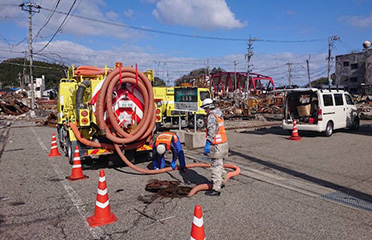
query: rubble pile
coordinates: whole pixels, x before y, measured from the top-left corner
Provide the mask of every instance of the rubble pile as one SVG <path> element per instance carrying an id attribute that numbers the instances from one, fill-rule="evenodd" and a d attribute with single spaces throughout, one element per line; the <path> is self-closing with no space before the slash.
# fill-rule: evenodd
<path id="1" fill-rule="evenodd" d="M 13 96 L 15 95 L 11 96 L 4 96 L 0 97 L 0 114 L 4 114 L 17 116 L 25 113 L 29 111 L 30 109 L 29 107 L 24 104 L 21 100 L 21 98 L 19 95 Z"/>
<path id="2" fill-rule="evenodd" d="M 284 96 L 280 95 L 276 96 L 276 95 L 263 94 L 261 95 L 244 97 L 236 93 L 233 98 L 227 98 L 217 101 L 217 104 L 223 112 L 225 118 L 255 118 L 256 115 L 277 115 L 277 118 L 281 118 L 283 113 L 284 100 Z"/>
<path id="3" fill-rule="evenodd" d="M 23 93 L 18 94 L 4 95 L 0 96 L 0 119 L 7 119 L 24 120 L 36 123 L 38 125 L 42 125 L 46 126 L 55 127 L 57 123 L 57 117 L 56 113 L 57 107 L 57 100 L 52 100 L 36 99 L 35 104 L 35 109 L 31 110 L 30 106 L 32 101 Z"/>
<path id="4" fill-rule="evenodd" d="M 353 97 L 357 104 L 357 108 L 359 113 L 360 113 L 360 119 L 367 120 L 372 120 L 372 96 L 366 95 L 355 95 L 357 96 L 353 96 Z"/>

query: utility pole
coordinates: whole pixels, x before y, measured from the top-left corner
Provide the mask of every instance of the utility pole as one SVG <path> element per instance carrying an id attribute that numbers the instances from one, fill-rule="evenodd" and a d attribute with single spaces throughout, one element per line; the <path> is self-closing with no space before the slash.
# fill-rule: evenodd
<path id="1" fill-rule="evenodd" d="M 309 88 L 311 88 L 311 80 L 310 73 L 309 62 L 311 55 L 309 55 L 309 59 L 306 60 L 307 66 L 308 80 L 309 84 Z"/>
<path id="2" fill-rule="evenodd" d="M 21 87 L 22 83 L 22 75 L 19 71 L 18 76 L 18 80 L 20 84 Z"/>
<path id="3" fill-rule="evenodd" d="M 328 58 L 327 56 L 328 64 L 328 76 L 329 86 L 331 86 L 331 73 L 330 75 L 331 69 L 331 62 L 332 56 L 331 58 L 332 52 L 333 42 L 338 40 L 340 39 L 339 36 L 335 35 L 336 36 L 330 36 L 328 39 Z"/>
<path id="4" fill-rule="evenodd" d="M 234 89 L 236 92 L 237 88 L 237 80 L 236 69 L 236 65 L 239 63 L 236 61 L 234 61 L 234 73 L 235 87 Z"/>
<path id="5" fill-rule="evenodd" d="M 254 54 L 252 50 L 253 50 L 253 47 L 252 46 L 254 41 L 258 41 L 260 39 L 256 38 L 251 38 L 251 36 L 250 36 L 248 44 L 248 52 L 245 56 L 247 60 L 248 65 L 247 66 L 247 93 L 248 91 L 249 79 L 250 69 L 250 65 L 251 67 L 250 62 L 251 58 L 253 55 Z"/>
<path id="6" fill-rule="evenodd" d="M 24 52 L 25 54 L 23 66 L 23 74 L 20 86 L 21 90 L 22 93 L 23 91 L 23 83 L 26 83 L 26 61 L 27 51 Z"/>
<path id="7" fill-rule="evenodd" d="M 290 89 L 292 85 L 292 81 L 291 77 L 292 79 L 291 70 L 292 72 L 291 65 L 294 63 L 287 63 L 288 67 L 289 76 L 288 77 L 289 83 L 289 87 Z"/>
<path id="8" fill-rule="evenodd" d="M 29 13 L 29 49 L 30 55 L 29 53 L 30 63 L 30 74 L 29 72 L 31 84 L 31 107 L 32 111 L 34 109 L 35 101 L 34 84 L 32 72 L 33 57 L 32 38 L 32 13 L 39 13 L 41 8 L 40 5 L 36 5 L 31 2 L 31 0 L 29 0 L 29 2 L 27 3 L 23 3 L 19 5 L 23 11 L 28 11 Z"/>
<path id="9" fill-rule="evenodd" d="M 209 66 L 209 59 L 206 60 L 207 70 L 207 75 L 208 77 L 210 73 Z"/>

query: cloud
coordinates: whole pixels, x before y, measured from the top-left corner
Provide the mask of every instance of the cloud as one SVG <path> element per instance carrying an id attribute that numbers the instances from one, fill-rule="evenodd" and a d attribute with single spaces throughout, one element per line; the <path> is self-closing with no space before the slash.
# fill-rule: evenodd
<path id="1" fill-rule="evenodd" d="M 123 40 L 125 39 L 129 39 L 133 36 L 139 34 L 135 30 L 128 28 L 102 23 L 99 21 L 112 22 L 125 25 L 120 19 L 118 14 L 116 12 L 109 10 L 105 10 L 106 6 L 105 2 L 101 0 L 91 0 L 89 1 L 77 1 L 69 17 L 68 17 L 59 33 L 68 34 L 82 37 L 91 36 L 98 36 L 114 38 Z M 56 32 L 56 31 L 61 25 L 66 16 L 66 14 L 57 13 L 59 12 L 67 13 L 70 9 L 74 1 L 72 0 L 65 0 L 60 2 L 56 10 L 48 23 L 42 30 L 38 36 L 45 37 L 37 39 L 47 39 Z M 14 20 L 17 25 L 24 28 L 28 28 L 28 23 L 27 19 L 28 13 L 20 10 L 18 6 L 10 5 L 5 4 L 4 8 L 0 8 L 0 21 L 5 21 L 8 19 Z M 55 7 L 55 1 L 43 1 L 41 12 L 33 14 L 34 36 L 45 23 Z M 89 20 L 71 16 L 72 14 L 95 19 L 96 21 Z M 0 3 L 5 1 L 4 0 L 0 0 Z"/>
<path id="2" fill-rule="evenodd" d="M 363 16 L 343 16 L 338 19 L 340 21 L 344 21 L 351 25 L 356 27 L 365 28 L 372 27 L 372 11 L 371 14 L 368 16 L 367 17 Z"/>
<path id="3" fill-rule="evenodd" d="M 68 66 L 72 64 L 79 66 L 85 65 L 102 67 L 106 64 L 109 67 L 113 67 L 116 62 L 122 62 L 126 66 L 138 64 L 139 70 L 144 71 L 151 69 L 155 70 L 157 76 L 167 81 L 169 75 L 169 80 L 173 83 L 177 79 L 193 70 L 207 67 L 207 62 L 205 58 L 181 57 L 175 57 L 170 55 L 160 54 L 155 54 L 148 50 L 137 46 L 124 44 L 114 48 L 108 48 L 101 50 L 96 50 L 74 42 L 65 40 L 57 40 L 50 43 L 47 49 L 40 55 L 35 55 L 33 59 L 43 61 L 58 62 Z M 257 73 L 273 77 L 276 86 L 288 84 L 288 68 L 287 63 L 293 63 L 292 68 L 292 83 L 297 85 L 304 86 L 307 82 L 307 76 L 306 61 L 310 56 L 307 54 L 295 54 L 287 52 L 267 53 L 256 52 L 251 59 L 251 71 Z M 236 68 L 238 72 L 247 72 L 247 60 L 243 54 L 234 54 L 209 58 L 208 62 L 211 70 L 214 67 L 220 67 L 230 72 L 234 72 L 234 61 L 238 62 Z M 326 53 L 322 54 L 312 54 L 310 61 L 310 69 L 312 80 L 327 76 L 327 68 Z M 0 42 L 2 61 L 8 58 L 23 57 L 22 51 L 27 48 L 27 42 L 11 49 L 4 43 Z M 46 42 L 35 42 L 34 48 L 39 49 L 44 46 Z"/>
<path id="4" fill-rule="evenodd" d="M 193 26 L 202 29 L 210 29 L 223 28 L 227 29 L 240 28 L 247 26 L 247 22 L 242 22 L 236 19 L 234 14 L 232 13 L 224 0 L 208 0 L 210 1 L 202 0 L 161 0 L 156 4 L 156 8 L 152 12 L 153 16 L 163 23 L 170 24 L 177 24 L 185 26 Z"/>
<path id="5" fill-rule="evenodd" d="M 126 9 L 128 10 L 124 10 L 124 16 L 125 16 L 130 19 L 133 19 L 134 17 L 134 11 L 131 9 Z"/>

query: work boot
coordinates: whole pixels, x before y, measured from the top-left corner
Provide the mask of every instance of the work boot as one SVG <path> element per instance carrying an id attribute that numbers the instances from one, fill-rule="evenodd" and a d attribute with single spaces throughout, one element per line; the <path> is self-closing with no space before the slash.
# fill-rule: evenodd
<path id="1" fill-rule="evenodd" d="M 220 196 L 221 194 L 221 192 L 213 190 L 209 190 L 211 191 L 207 191 L 205 194 L 205 195 L 210 196 Z"/>

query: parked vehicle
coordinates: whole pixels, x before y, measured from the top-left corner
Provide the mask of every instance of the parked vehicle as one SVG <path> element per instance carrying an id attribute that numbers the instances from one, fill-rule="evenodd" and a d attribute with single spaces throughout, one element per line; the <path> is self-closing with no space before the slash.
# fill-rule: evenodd
<path id="1" fill-rule="evenodd" d="M 114 154 L 113 148 L 103 147 L 112 143 L 98 127 L 98 120 L 96 116 L 97 99 L 103 83 L 110 72 L 114 70 L 106 67 L 102 68 L 87 66 L 82 66 L 78 68 L 72 66 L 68 71 L 68 77 L 60 80 L 58 91 L 57 109 L 58 115 L 58 123 L 57 127 L 59 143 L 69 160 L 70 165 L 73 163 L 75 147 L 78 146 L 80 152 L 81 160 L 88 158 L 97 158 L 101 155 Z M 118 124 L 128 134 L 135 130 L 142 119 L 144 106 L 143 101 L 143 96 L 134 85 L 120 83 L 122 87 L 113 94 L 112 107 L 115 112 Z M 152 150 L 151 146 L 142 143 L 130 142 L 125 147 L 125 154 L 128 158 L 132 158 L 136 152 L 148 152 Z M 151 69 L 144 74 L 151 77 Z M 97 145 L 99 142 L 101 147 L 90 146 L 90 143 Z M 105 122 L 111 127 L 109 120 L 107 117 Z M 116 67 L 122 66 L 122 63 L 117 63 Z M 79 137 L 85 141 L 79 141 Z M 132 143 L 134 147 L 128 147 Z"/>
<path id="2" fill-rule="evenodd" d="M 181 117 L 181 126 L 185 127 L 191 124 L 193 124 L 194 120 L 193 114 L 175 110 L 174 101 L 175 103 L 174 95 L 175 89 L 192 89 L 197 88 L 198 98 L 197 96 L 197 101 L 199 109 L 196 113 L 196 124 L 197 128 L 203 128 L 206 126 L 206 122 L 205 118 L 207 113 L 201 108 L 202 102 L 205 98 L 210 98 L 211 96 L 210 92 L 208 88 L 188 87 L 181 87 L 153 87 L 155 105 L 156 107 L 156 121 L 157 127 L 166 127 L 166 128 L 178 126 L 179 122 L 179 117 Z"/>
<path id="3" fill-rule="evenodd" d="M 293 128 L 293 120 L 296 119 L 297 125 L 297 129 L 300 130 L 322 132 L 328 137 L 331 136 L 334 130 L 343 128 L 358 129 L 359 127 L 359 118 L 356 106 L 348 92 L 338 89 L 329 88 L 325 89 L 309 88 L 298 88 L 296 89 L 288 89 L 284 90 L 287 94 L 285 99 L 284 114 L 282 125 L 283 129 L 292 130 Z"/>

